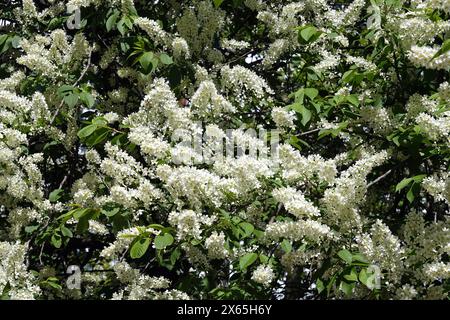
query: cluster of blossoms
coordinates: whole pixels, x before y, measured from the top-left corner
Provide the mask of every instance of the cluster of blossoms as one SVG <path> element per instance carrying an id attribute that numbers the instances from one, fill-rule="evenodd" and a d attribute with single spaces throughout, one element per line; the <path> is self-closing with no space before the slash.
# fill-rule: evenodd
<path id="1" fill-rule="evenodd" d="M 11 6 L 9 32 L 0 38 L 0 259 L 0 296 L 13 299 L 54 298 L 135 299 L 248 298 L 260 297 L 275 298 L 332 298 L 447 299 L 450 277 L 450 180 L 449 169 L 450 117 L 449 52 L 441 40 L 450 29 L 450 1 L 371 1 L 355 0 L 345 4 L 324 0 L 276 1 L 154 1 L 151 7 L 138 0 L 80 0 L 48 1 L 40 7 L 30 0 Z M 66 289 L 63 266 L 81 263 L 82 281 L 80 289 Z M 64 26 L 68 8 L 80 9 L 82 22 L 77 30 Z M 363 278 L 371 269 L 378 270 L 376 288 Z"/>

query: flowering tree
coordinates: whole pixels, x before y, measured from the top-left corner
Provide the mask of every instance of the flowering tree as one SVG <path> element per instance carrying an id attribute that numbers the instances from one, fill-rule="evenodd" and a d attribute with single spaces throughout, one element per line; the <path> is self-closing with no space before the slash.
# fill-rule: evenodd
<path id="1" fill-rule="evenodd" d="M 450 288 L 449 176 L 450 140 L 449 82 L 450 50 L 450 0 L 299 1 L 225 0 L 154 1 L 136 0 L 8 0 L 0 4 L 0 296 L 4 299 L 253 299 L 257 298 L 296 299 L 354 298 L 367 299 L 446 299 Z"/>

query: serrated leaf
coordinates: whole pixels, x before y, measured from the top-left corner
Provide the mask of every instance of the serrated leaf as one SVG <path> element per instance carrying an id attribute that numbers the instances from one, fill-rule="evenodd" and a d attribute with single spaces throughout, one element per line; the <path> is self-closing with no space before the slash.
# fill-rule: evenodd
<path id="1" fill-rule="evenodd" d="M 258 256 L 258 254 L 254 253 L 248 253 L 246 254 L 240 258 L 239 265 L 240 269 L 243 270 L 250 266 L 251 265 L 257 260 Z"/>

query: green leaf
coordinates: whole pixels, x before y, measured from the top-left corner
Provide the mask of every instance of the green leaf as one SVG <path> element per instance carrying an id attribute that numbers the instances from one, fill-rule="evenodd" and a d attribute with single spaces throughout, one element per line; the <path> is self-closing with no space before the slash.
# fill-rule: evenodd
<path id="1" fill-rule="evenodd" d="M 130 18 L 129 16 L 124 16 L 123 21 L 124 19 L 124 23 L 128 28 L 129 29 L 131 30 L 133 27 L 133 23 Z"/>
<path id="2" fill-rule="evenodd" d="M 92 120 L 92 124 L 94 124 L 100 126 L 106 126 L 108 124 L 107 120 L 103 117 L 97 117 Z"/>
<path id="3" fill-rule="evenodd" d="M 61 97 L 62 97 L 71 93 L 72 93 L 75 88 L 73 86 L 69 85 L 62 85 L 57 91 L 58 95 Z"/>
<path id="4" fill-rule="evenodd" d="M 174 241 L 174 240 L 173 236 L 169 233 L 164 233 L 166 234 L 162 235 L 161 234 L 155 237 L 154 241 L 154 245 L 156 249 L 165 249 L 166 247 L 171 245 Z"/>
<path id="5" fill-rule="evenodd" d="M 139 62 L 146 73 L 150 72 L 149 71 L 149 67 L 152 63 L 152 68 L 153 66 L 153 62 L 154 54 L 151 52 L 144 52 L 139 59 Z"/>
<path id="6" fill-rule="evenodd" d="M 354 76 L 355 72 L 355 70 L 347 70 L 349 71 L 345 72 L 343 76 L 341 81 L 345 84 L 346 83 L 347 83 L 351 82 Z"/>
<path id="7" fill-rule="evenodd" d="M 412 203 L 416 197 L 419 193 L 421 188 L 420 184 L 414 181 L 410 188 L 406 196 L 409 202 Z"/>
<path id="8" fill-rule="evenodd" d="M 138 238 L 134 243 L 131 248 L 130 253 L 131 258 L 136 259 L 141 258 L 146 252 L 150 244 L 150 238 Z"/>
<path id="9" fill-rule="evenodd" d="M 177 249 L 173 250 L 170 256 L 170 261 L 173 266 L 180 257 L 181 255 L 181 250 L 179 248 L 175 248 Z"/>
<path id="10" fill-rule="evenodd" d="M 97 129 L 98 128 L 96 124 L 92 124 L 85 127 L 80 130 L 79 130 L 77 134 L 80 139 L 86 138 L 87 137 L 94 133 Z"/>
<path id="11" fill-rule="evenodd" d="M 350 264 L 352 263 L 353 255 L 348 250 L 344 249 L 343 249 L 338 252 L 338 256 L 344 261 L 348 264 Z"/>
<path id="12" fill-rule="evenodd" d="M 413 180 L 413 178 L 406 178 L 401 181 L 401 182 L 396 185 L 395 191 L 397 192 L 403 189 L 410 184 Z"/>
<path id="13" fill-rule="evenodd" d="M 220 7 L 220 5 L 225 1 L 223 0 L 213 0 L 214 2 L 214 4 L 216 8 Z"/>
<path id="14" fill-rule="evenodd" d="M 324 290 L 325 290 L 325 287 L 323 281 L 321 279 L 317 279 L 316 283 L 316 287 L 319 294 Z"/>
<path id="15" fill-rule="evenodd" d="M 114 14 L 113 14 L 107 19 L 106 24 L 106 28 L 108 32 L 112 30 L 113 26 L 115 26 L 119 15 L 120 13 L 119 11 L 115 11 Z"/>
<path id="16" fill-rule="evenodd" d="M 361 270 L 359 274 L 359 280 L 362 284 L 366 285 L 368 277 L 367 272 L 366 274 L 366 270 L 365 268 Z"/>
<path id="17" fill-rule="evenodd" d="M 355 106 L 358 106 L 359 104 L 359 100 L 357 96 L 352 94 L 353 95 L 348 95 L 346 98 L 349 103 Z"/>
<path id="18" fill-rule="evenodd" d="M 65 190 L 61 189 L 56 189 L 52 191 L 49 195 L 49 201 L 52 202 L 57 202 L 61 197 L 61 193 Z"/>
<path id="19" fill-rule="evenodd" d="M 79 208 L 81 209 L 77 209 L 73 211 L 73 218 L 78 220 L 89 213 L 90 209 L 88 208 L 84 208 L 86 209 Z"/>
<path id="20" fill-rule="evenodd" d="M 304 106 L 305 105 L 295 103 L 297 104 L 294 104 L 292 109 L 301 114 L 302 118 L 301 119 L 301 123 L 305 126 L 310 120 L 312 116 L 312 115 L 311 111 Z"/>
<path id="21" fill-rule="evenodd" d="M 253 232 L 254 230 L 254 226 L 251 224 L 247 222 L 241 222 L 239 225 L 245 233 L 246 236 L 250 236 Z"/>
<path id="22" fill-rule="evenodd" d="M 246 254 L 240 258 L 239 265 L 241 270 L 243 270 L 250 266 L 251 265 L 257 260 L 258 256 L 258 254 L 254 253 L 248 253 Z"/>
<path id="23" fill-rule="evenodd" d="M 110 129 L 108 128 L 102 128 L 98 130 L 94 132 L 94 134 L 90 136 L 86 143 L 89 147 L 92 147 L 105 141 L 108 137 L 110 133 Z"/>
<path id="24" fill-rule="evenodd" d="M 73 235 L 72 231 L 68 228 L 66 226 L 62 225 L 60 228 L 62 235 L 64 235 L 66 237 L 72 238 L 73 236 Z"/>
<path id="25" fill-rule="evenodd" d="M 354 261 L 356 261 L 364 263 L 369 263 L 369 262 L 366 258 L 366 257 L 361 254 L 357 253 L 358 254 L 353 254 L 352 259 Z"/>
<path id="26" fill-rule="evenodd" d="M 351 274 L 344 275 L 344 278 L 349 281 L 353 281 L 354 282 L 358 280 L 358 275 L 357 277 L 356 271 L 353 267 L 350 273 Z"/>
<path id="27" fill-rule="evenodd" d="M 46 281 L 45 284 L 46 284 L 53 288 L 61 290 L 62 288 L 63 287 L 59 284 L 53 281 Z"/>
<path id="28" fill-rule="evenodd" d="M 299 35 L 298 37 L 299 43 L 304 44 L 311 43 L 318 39 L 322 32 L 317 29 L 316 27 L 312 26 L 306 26 L 299 29 Z"/>
<path id="29" fill-rule="evenodd" d="M 16 35 L 17 36 L 14 36 L 11 40 L 11 44 L 13 48 L 19 48 L 20 46 L 21 37 L 20 37 Z"/>
<path id="30" fill-rule="evenodd" d="M 280 245 L 284 252 L 288 253 L 292 251 L 292 245 L 290 241 L 286 239 L 284 239 L 281 243 Z"/>
<path id="31" fill-rule="evenodd" d="M 166 65 L 169 65 L 173 63 L 173 59 L 171 57 L 164 53 L 160 54 L 159 58 L 162 63 Z"/>
<path id="32" fill-rule="evenodd" d="M 55 233 L 55 234 L 52 235 L 51 240 L 52 245 L 56 248 L 60 248 L 62 244 L 62 241 L 61 236 Z"/>
<path id="33" fill-rule="evenodd" d="M 90 93 L 86 92 L 83 91 L 79 96 L 80 100 L 88 107 L 90 108 L 94 106 L 95 102 L 95 100 L 93 96 Z"/>
<path id="34" fill-rule="evenodd" d="M 32 233 L 38 229 L 39 227 L 39 225 L 33 225 L 31 226 L 26 226 L 25 228 L 25 232 L 28 233 Z"/>
<path id="35" fill-rule="evenodd" d="M 70 107 L 73 108 L 78 102 L 79 98 L 78 94 L 73 93 L 73 94 L 66 95 L 64 98 L 64 102 Z"/>
<path id="36" fill-rule="evenodd" d="M 120 210 L 120 208 L 114 208 L 110 210 L 102 209 L 102 211 L 101 212 L 108 217 L 112 217 L 117 214 Z"/>
<path id="37" fill-rule="evenodd" d="M 125 22 L 125 20 L 123 16 L 122 18 L 117 24 L 117 28 L 122 35 L 123 36 L 125 35 L 126 31 L 125 26 L 124 28 Z"/>
<path id="38" fill-rule="evenodd" d="M 347 296 L 351 295 L 352 292 L 355 286 L 355 283 L 352 283 L 350 284 L 344 281 L 343 280 L 340 284 L 339 289 L 347 295 Z"/>
<path id="39" fill-rule="evenodd" d="M 317 98 L 318 93 L 318 90 L 314 88 L 304 88 L 304 92 L 306 96 L 307 95 L 312 101 L 316 96 Z"/>

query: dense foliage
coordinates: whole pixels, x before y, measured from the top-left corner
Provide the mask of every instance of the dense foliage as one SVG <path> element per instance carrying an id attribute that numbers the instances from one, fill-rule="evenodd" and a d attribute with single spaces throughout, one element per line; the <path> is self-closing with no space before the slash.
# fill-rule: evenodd
<path id="1" fill-rule="evenodd" d="M 447 299 L 450 287 L 450 226 L 449 213 L 450 191 L 450 86 L 448 82 L 450 62 L 450 0 L 356 0 L 352 1 L 172 0 L 4 0 L 0 6 L 0 291 L 2 299 L 325 299 Z"/>

